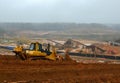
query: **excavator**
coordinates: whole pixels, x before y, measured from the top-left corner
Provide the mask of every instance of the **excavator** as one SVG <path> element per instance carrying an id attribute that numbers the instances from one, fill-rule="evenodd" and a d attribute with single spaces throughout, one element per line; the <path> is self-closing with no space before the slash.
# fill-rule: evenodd
<path id="1" fill-rule="evenodd" d="M 25 60 L 32 58 L 33 59 L 39 59 L 37 58 L 44 59 L 53 60 L 57 60 L 57 57 L 56 52 L 54 47 L 53 46 L 51 51 L 50 47 L 51 49 L 51 45 L 49 44 L 48 44 L 46 49 L 43 49 L 43 45 L 41 43 L 35 42 L 36 43 L 31 43 L 29 49 L 22 48 L 24 47 L 21 45 L 17 45 L 13 50 L 14 54 L 15 53 L 17 57 L 20 57 L 20 59 Z"/>

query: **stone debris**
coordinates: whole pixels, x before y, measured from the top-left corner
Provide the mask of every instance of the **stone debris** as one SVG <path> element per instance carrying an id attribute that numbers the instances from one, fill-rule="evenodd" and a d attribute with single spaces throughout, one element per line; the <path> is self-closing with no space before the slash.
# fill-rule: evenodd
<path id="1" fill-rule="evenodd" d="M 95 58 L 91 57 L 87 57 L 75 56 L 70 56 L 71 58 L 77 62 L 82 63 L 101 63 L 114 64 L 120 64 L 120 61 L 118 60 L 113 60 L 102 58 L 97 58 L 93 57 Z"/>
<path id="2" fill-rule="evenodd" d="M 0 55 L 16 55 L 11 51 L 6 49 L 0 48 Z"/>

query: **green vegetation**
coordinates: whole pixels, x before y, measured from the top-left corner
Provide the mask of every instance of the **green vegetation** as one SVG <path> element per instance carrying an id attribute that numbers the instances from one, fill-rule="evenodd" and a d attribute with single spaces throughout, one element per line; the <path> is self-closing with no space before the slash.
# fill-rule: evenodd
<path id="1" fill-rule="evenodd" d="M 120 32 L 119 34 L 120 29 L 120 25 L 112 25 L 98 24 L 94 23 L 88 24 L 81 23 L 83 24 L 69 23 L 0 23 L 0 36 L 3 36 L 4 34 L 4 33 L 9 36 L 12 37 L 21 37 L 38 38 L 62 38 L 62 39 L 66 38 L 70 38 L 85 39 L 104 40 L 114 40 L 119 39 Z"/>
<path id="2" fill-rule="evenodd" d="M 0 36 L 4 36 L 5 30 L 4 29 L 0 27 Z"/>

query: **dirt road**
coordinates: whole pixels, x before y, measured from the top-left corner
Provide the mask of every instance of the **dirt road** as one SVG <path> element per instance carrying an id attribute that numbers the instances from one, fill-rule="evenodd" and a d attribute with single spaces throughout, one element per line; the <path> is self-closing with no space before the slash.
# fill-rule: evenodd
<path id="1" fill-rule="evenodd" d="M 29 61 L 22 61 L 14 57 L 8 56 L 0 56 L 0 83 L 35 83 L 116 83 L 120 82 L 119 78 L 120 76 L 120 65 L 118 64 L 97 64 L 89 64 L 77 63 L 73 61 L 45 61 L 41 60 Z"/>

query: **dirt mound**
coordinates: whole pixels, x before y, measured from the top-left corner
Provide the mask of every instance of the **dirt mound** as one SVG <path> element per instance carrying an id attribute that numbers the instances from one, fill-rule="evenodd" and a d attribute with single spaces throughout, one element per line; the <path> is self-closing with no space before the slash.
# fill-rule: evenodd
<path id="1" fill-rule="evenodd" d="M 54 61 L 38 60 L 28 61 L 30 60 L 24 61 L 20 60 L 13 56 L 0 56 L 0 83 L 6 83 L 10 82 L 21 83 L 102 83 L 112 83 L 110 82 L 116 83 L 120 82 L 119 78 L 120 76 L 119 69 L 120 71 L 120 66 L 116 64 L 89 64 L 77 63 L 73 61 Z"/>

